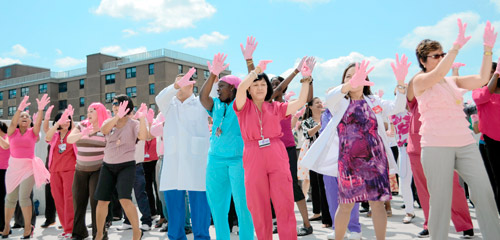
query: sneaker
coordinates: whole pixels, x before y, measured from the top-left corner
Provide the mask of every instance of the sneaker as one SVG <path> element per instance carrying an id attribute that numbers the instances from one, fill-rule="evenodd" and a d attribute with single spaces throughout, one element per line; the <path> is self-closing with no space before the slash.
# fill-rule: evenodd
<path id="1" fill-rule="evenodd" d="M 297 236 L 305 236 L 309 235 L 313 233 L 313 229 L 312 225 L 308 227 L 303 226 L 305 227 L 303 227 L 299 228 L 297 232 Z"/>
<path id="2" fill-rule="evenodd" d="M 474 237 L 474 233 L 473 229 L 468 229 L 470 230 L 463 231 L 463 236 L 459 237 L 462 239 L 473 239 Z"/>
<path id="3" fill-rule="evenodd" d="M 48 221 L 44 222 L 45 223 L 41 225 L 41 228 L 47 228 L 53 225 L 55 225 L 55 222 L 46 222 Z"/>
<path id="4" fill-rule="evenodd" d="M 162 228 L 161 227 L 160 232 L 168 232 L 168 224 L 166 225 Z"/>
<path id="5" fill-rule="evenodd" d="M 352 232 L 348 235 L 348 239 L 351 240 L 360 240 L 362 239 L 362 235 L 361 232 Z"/>
<path id="6" fill-rule="evenodd" d="M 59 235 L 58 234 L 58 238 L 66 239 L 70 239 L 72 238 L 72 234 L 70 233 L 63 233 Z"/>
<path id="7" fill-rule="evenodd" d="M 273 229 L 273 234 L 277 234 L 278 232 L 277 226 L 274 226 Z"/>
<path id="8" fill-rule="evenodd" d="M 415 214 L 413 214 L 407 213 L 403 219 L 402 221 L 404 224 L 408 224 L 412 222 L 412 221 L 415 217 Z"/>
<path id="9" fill-rule="evenodd" d="M 327 239 L 330 240 L 334 240 L 335 238 L 335 231 L 332 232 L 328 234 L 327 235 Z"/>
<path id="10" fill-rule="evenodd" d="M 190 227 L 185 227 L 185 234 L 187 235 L 192 233 L 192 228 Z"/>
<path id="11" fill-rule="evenodd" d="M 418 237 L 421 238 L 428 238 L 429 236 L 429 231 L 427 229 L 423 229 L 422 231 L 418 233 Z"/>
<path id="12" fill-rule="evenodd" d="M 141 230 L 143 231 L 147 231 L 151 230 L 151 226 L 150 226 L 147 224 L 142 224 L 140 227 Z"/>
<path id="13" fill-rule="evenodd" d="M 129 224 L 123 223 L 122 226 L 117 228 L 119 230 L 124 231 L 122 230 L 127 230 L 132 229 L 132 226 Z"/>

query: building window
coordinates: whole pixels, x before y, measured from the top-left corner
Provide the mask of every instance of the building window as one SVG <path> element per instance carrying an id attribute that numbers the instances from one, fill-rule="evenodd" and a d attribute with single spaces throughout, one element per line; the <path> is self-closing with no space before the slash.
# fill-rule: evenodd
<path id="1" fill-rule="evenodd" d="M 4 78 L 8 78 L 11 77 L 12 73 L 11 72 L 11 68 L 6 68 L 4 71 Z"/>
<path id="2" fill-rule="evenodd" d="M 3 117 L 3 108 L 0 108 L 0 117 Z"/>
<path id="3" fill-rule="evenodd" d="M 115 92 L 109 92 L 111 93 L 106 93 L 105 96 L 105 102 L 107 103 L 111 103 L 113 99 L 115 96 Z"/>
<path id="4" fill-rule="evenodd" d="M 85 101 L 84 97 L 80 97 L 80 107 L 84 107 L 85 105 Z"/>
<path id="5" fill-rule="evenodd" d="M 59 83 L 59 90 L 60 94 L 62 92 L 67 92 L 67 82 L 63 82 L 65 83 Z"/>
<path id="6" fill-rule="evenodd" d="M 4 100 L 3 99 L 3 91 L 1 91 L 0 94 L 0 101 Z"/>
<path id="7" fill-rule="evenodd" d="M 196 86 L 194 86 L 193 91 L 196 95 L 198 92 L 198 87 Z"/>
<path id="8" fill-rule="evenodd" d="M 43 84 L 39 84 L 39 91 L 40 95 L 42 93 L 47 93 L 47 84 L 45 83 Z"/>
<path id="9" fill-rule="evenodd" d="M 85 79 L 80 79 L 79 82 L 79 88 L 82 89 L 84 88 L 85 84 Z"/>
<path id="10" fill-rule="evenodd" d="M 156 104 L 150 104 L 149 108 L 153 109 L 156 113 Z"/>
<path id="11" fill-rule="evenodd" d="M 21 90 L 21 97 L 23 97 L 29 95 L 29 87 L 22 87 Z"/>
<path id="12" fill-rule="evenodd" d="M 149 95 L 154 95 L 155 93 L 155 84 L 153 83 L 151 84 L 149 84 Z"/>
<path id="13" fill-rule="evenodd" d="M 195 71 L 193 75 L 192 74 L 192 78 L 198 78 L 197 72 L 196 68 Z"/>
<path id="14" fill-rule="evenodd" d="M 80 115 L 80 121 L 86 120 L 85 119 L 85 115 Z"/>
<path id="15" fill-rule="evenodd" d="M 16 93 L 17 93 L 16 89 L 13 89 L 9 90 L 9 99 L 12 99 L 16 97 Z"/>
<path id="16" fill-rule="evenodd" d="M 67 107 L 67 100 L 60 100 L 59 103 L 59 110 L 65 110 Z"/>
<path id="17" fill-rule="evenodd" d="M 13 116 L 17 110 L 17 107 L 15 106 L 11 106 L 9 107 L 8 108 L 8 116 Z"/>
<path id="18" fill-rule="evenodd" d="M 149 71 L 149 75 L 154 75 L 154 63 L 148 65 Z"/>
<path id="19" fill-rule="evenodd" d="M 126 76 L 127 80 L 129 78 L 135 78 L 136 76 L 136 67 L 132 67 L 130 68 L 126 68 Z"/>
<path id="20" fill-rule="evenodd" d="M 178 74 L 184 73 L 183 72 L 183 66 L 182 65 L 178 65 Z"/>
<path id="21" fill-rule="evenodd" d="M 209 78 L 210 74 L 211 73 L 207 70 L 204 70 L 204 78 L 207 79 Z"/>
<path id="22" fill-rule="evenodd" d="M 130 96 L 128 97 L 132 98 L 137 96 L 136 90 L 137 92 L 136 87 L 128 87 L 130 88 L 126 88 L 126 92 L 127 96 Z"/>
<path id="23" fill-rule="evenodd" d="M 107 74 L 105 77 L 105 84 L 114 84 L 115 82 L 115 74 Z"/>

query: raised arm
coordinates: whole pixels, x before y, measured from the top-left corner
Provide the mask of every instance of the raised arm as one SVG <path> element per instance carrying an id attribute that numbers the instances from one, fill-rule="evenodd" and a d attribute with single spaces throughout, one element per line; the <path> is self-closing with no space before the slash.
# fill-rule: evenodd
<path id="1" fill-rule="evenodd" d="M 273 62 L 270 60 L 263 60 L 259 62 L 259 64 L 256 69 L 250 72 L 242 81 L 238 86 L 238 87 L 235 99 L 236 108 L 239 112 L 242 109 L 245 104 L 247 99 L 247 95 L 246 93 L 249 87 L 250 87 L 254 80 L 258 78 L 258 74 L 262 73 L 265 70 L 268 63 Z"/>
<path id="2" fill-rule="evenodd" d="M 45 138 L 46 142 L 50 142 L 52 139 L 58 128 L 63 124 L 69 121 L 70 121 L 68 117 L 69 115 L 69 111 L 67 108 L 63 113 L 60 119 L 56 122 L 54 124 L 46 133 L 46 137 Z"/>
<path id="3" fill-rule="evenodd" d="M 105 135 L 109 134 L 120 118 L 127 117 L 127 113 L 128 113 L 130 109 L 127 109 L 128 101 L 122 101 L 124 102 L 120 103 L 118 112 L 115 116 L 104 121 L 101 127 L 101 132 Z"/>
<path id="4" fill-rule="evenodd" d="M 37 113 L 39 117 L 37 117 L 35 124 L 34 122 L 33 133 L 37 136 L 38 136 L 40 132 L 42 121 L 43 120 L 42 117 L 45 106 L 50 102 L 50 96 L 49 98 L 47 94 L 44 94 L 40 100 L 38 99 L 36 99 L 38 107 L 38 113 Z"/>
<path id="5" fill-rule="evenodd" d="M 207 64 L 211 74 L 207 81 L 206 80 L 202 87 L 200 93 L 200 101 L 204 108 L 209 111 L 212 111 L 213 105 L 213 100 L 211 96 L 210 98 L 210 93 L 214 84 L 215 80 L 220 73 L 221 72 L 225 70 L 229 65 L 230 64 L 224 65 L 224 61 L 228 57 L 223 54 L 217 53 L 214 57 L 212 64 L 211 64 L 207 60 Z"/>
<path id="6" fill-rule="evenodd" d="M 294 113 L 306 104 L 309 92 L 309 88 L 311 84 L 312 80 L 311 74 L 314 67 L 314 63 L 313 65 L 303 64 L 302 68 L 301 69 L 301 73 L 304 78 L 301 81 L 302 85 L 299 97 L 297 100 L 289 102 L 288 106 L 287 107 L 286 115 L 289 115 Z"/>
<path id="7" fill-rule="evenodd" d="M 51 105 L 47 110 L 44 117 L 43 126 L 43 130 L 46 134 L 48 132 L 50 127 L 49 126 L 51 113 L 54 107 L 54 105 Z"/>
<path id="8" fill-rule="evenodd" d="M 15 132 L 20 115 L 23 110 L 31 104 L 31 103 L 28 102 L 29 98 L 30 97 L 26 95 L 21 102 L 18 107 L 16 112 L 12 118 L 7 131 L 8 136 L 10 136 Z"/>
<path id="9" fill-rule="evenodd" d="M 254 64 L 252 58 L 253 53 L 255 50 L 258 44 L 258 42 L 255 42 L 255 38 L 253 36 L 247 37 L 247 41 L 246 46 L 244 49 L 243 44 L 240 44 L 241 50 L 246 61 L 248 72 L 249 73 L 255 69 Z"/>
<path id="10" fill-rule="evenodd" d="M 136 137 L 140 140 L 147 140 L 149 134 L 148 133 L 147 123 L 146 116 L 144 112 L 140 112 L 138 116 L 139 122 L 139 130 L 138 137 Z"/>
<path id="11" fill-rule="evenodd" d="M 280 94 L 282 94 L 289 84 L 300 71 L 307 58 L 307 56 L 304 56 L 299 63 L 299 64 L 292 73 L 290 73 L 288 77 L 277 86 L 276 89 L 273 90 L 273 95 L 272 93 L 271 99 L 273 99 Z"/>

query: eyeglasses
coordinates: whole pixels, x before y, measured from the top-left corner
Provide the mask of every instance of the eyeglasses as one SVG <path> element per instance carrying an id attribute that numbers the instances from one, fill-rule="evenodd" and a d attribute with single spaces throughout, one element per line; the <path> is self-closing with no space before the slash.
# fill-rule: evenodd
<path id="1" fill-rule="evenodd" d="M 445 53 L 440 53 L 442 54 L 429 55 L 426 57 L 430 57 L 434 59 L 438 59 L 443 57 L 447 54 Z"/>
<path id="2" fill-rule="evenodd" d="M 118 102 L 112 102 L 112 105 L 114 106 L 118 106 L 121 104 Z"/>

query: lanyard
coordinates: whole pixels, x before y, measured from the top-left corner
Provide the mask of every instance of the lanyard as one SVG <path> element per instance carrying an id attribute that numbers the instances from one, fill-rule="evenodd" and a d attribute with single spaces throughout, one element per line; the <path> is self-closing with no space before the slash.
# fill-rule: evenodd
<path id="1" fill-rule="evenodd" d="M 263 130 L 262 119 L 263 115 L 262 117 L 263 113 L 261 112 L 260 114 L 259 112 L 256 106 L 257 105 L 254 105 L 255 109 L 256 112 L 259 118 L 260 130 L 261 138 L 264 139 Z"/>

